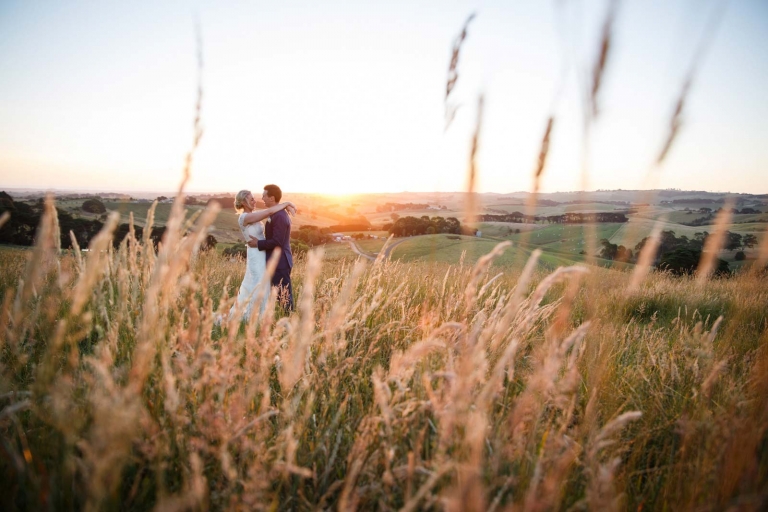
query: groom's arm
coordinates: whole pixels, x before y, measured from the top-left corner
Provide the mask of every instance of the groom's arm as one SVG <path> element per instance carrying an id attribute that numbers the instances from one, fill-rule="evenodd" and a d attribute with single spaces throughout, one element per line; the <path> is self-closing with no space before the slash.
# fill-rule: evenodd
<path id="1" fill-rule="evenodd" d="M 290 222 L 287 215 L 283 213 L 283 215 L 274 214 L 272 218 L 272 238 L 264 240 L 259 240 L 257 246 L 260 251 L 274 250 L 277 247 L 284 247 L 285 245 L 290 243 Z"/>

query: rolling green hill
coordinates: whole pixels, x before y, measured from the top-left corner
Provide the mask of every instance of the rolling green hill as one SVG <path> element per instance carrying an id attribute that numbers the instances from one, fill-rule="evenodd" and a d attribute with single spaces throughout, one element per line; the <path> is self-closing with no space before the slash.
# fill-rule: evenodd
<path id="1" fill-rule="evenodd" d="M 583 224 L 556 224 L 554 225 L 544 225 L 539 229 L 529 232 L 523 232 L 505 237 L 511 240 L 541 247 L 544 250 L 561 252 L 576 255 L 587 249 L 585 240 L 588 232 L 588 226 Z M 622 227 L 622 223 L 595 224 L 595 233 L 597 241 L 603 238 L 611 238 Z"/>
<path id="2" fill-rule="evenodd" d="M 465 236 L 438 234 L 439 235 L 426 235 L 396 240 L 400 242 L 392 251 L 391 258 L 406 261 L 424 261 L 456 264 L 461 260 L 468 264 L 475 264 L 480 257 L 489 253 L 501 241 L 490 239 Z M 494 265 L 504 266 L 521 265 L 529 258 L 533 248 L 524 248 L 513 243 L 512 247 L 507 248 L 503 255 L 495 260 Z M 550 268 L 577 263 L 578 259 L 571 259 L 564 255 L 549 253 L 543 253 L 539 260 L 541 264 Z"/>
<path id="3" fill-rule="evenodd" d="M 399 244 L 391 252 L 391 258 L 406 261 L 418 261 L 448 263 L 454 264 L 459 262 L 463 256 L 465 264 L 474 264 L 483 255 L 490 253 L 501 240 L 466 236 L 438 234 L 439 235 L 426 235 L 394 240 Z M 507 267 L 523 265 L 537 247 L 531 244 L 524 244 L 514 241 L 512 247 L 507 248 L 503 255 L 494 260 L 494 265 Z M 586 259 L 584 255 L 570 253 L 547 249 L 542 247 L 543 251 L 539 259 L 540 266 L 551 269 L 561 266 L 568 266 L 578 263 L 584 263 Z M 634 265 L 597 258 L 595 262 L 599 266 L 621 270 L 632 268 Z"/>

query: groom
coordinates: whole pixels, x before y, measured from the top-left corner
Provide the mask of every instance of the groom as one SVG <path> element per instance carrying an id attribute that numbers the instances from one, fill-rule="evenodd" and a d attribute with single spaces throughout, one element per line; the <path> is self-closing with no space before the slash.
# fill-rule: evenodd
<path id="1" fill-rule="evenodd" d="M 293 264 L 290 242 L 291 220 L 286 210 L 280 210 L 266 220 L 265 234 L 266 240 L 259 240 L 252 237 L 247 244 L 251 247 L 257 248 L 261 251 L 265 251 L 267 260 L 271 259 L 274 249 L 280 247 L 280 258 L 272 278 L 272 285 L 279 287 L 279 299 L 281 304 L 286 311 L 293 311 L 293 301 L 291 280 L 290 275 Z M 278 204 L 282 197 L 281 189 L 275 185 L 271 184 L 265 186 L 262 198 L 267 208 Z"/>

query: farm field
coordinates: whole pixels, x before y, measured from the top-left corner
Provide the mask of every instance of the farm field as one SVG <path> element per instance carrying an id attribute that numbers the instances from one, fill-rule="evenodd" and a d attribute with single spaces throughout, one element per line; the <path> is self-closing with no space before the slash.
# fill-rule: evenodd
<path id="1" fill-rule="evenodd" d="M 490 252 L 500 241 L 468 236 L 438 234 L 418 236 L 405 239 L 394 239 L 393 242 L 401 242 L 392 251 L 391 256 L 392 260 L 400 260 L 405 262 L 416 261 L 435 263 L 457 264 L 461 261 L 470 265 L 475 264 L 480 257 Z M 532 250 L 514 246 L 506 249 L 503 255 L 494 261 L 494 265 L 508 267 L 522 264 L 529 257 Z M 550 253 L 544 253 L 540 258 L 540 263 L 548 268 L 554 268 L 561 265 L 570 265 L 577 261 L 558 254 Z"/>
<path id="2" fill-rule="evenodd" d="M 651 233 L 656 223 L 660 222 L 662 230 L 671 230 L 675 232 L 677 236 L 686 236 L 694 239 L 695 233 L 706 231 L 710 233 L 714 231 L 714 226 L 685 226 L 674 222 L 631 216 L 629 222 L 625 223 L 613 234 L 609 240 L 611 243 L 624 245 L 632 249 L 638 242 Z M 755 224 L 734 224 L 729 227 L 729 230 L 736 233 L 745 234 L 759 232 L 765 230 L 768 224 L 757 223 Z"/>
<path id="3" fill-rule="evenodd" d="M 484 237 L 490 237 L 505 238 L 515 234 L 516 229 L 524 232 L 538 230 L 548 227 L 544 224 L 520 223 L 494 222 L 482 222 L 478 224 L 478 228 Z"/>
<path id="4" fill-rule="evenodd" d="M 549 250 L 577 254 L 586 249 L 586 238 L 589 226 L 580 224 L 551 224 L 543 226 L 539 229 L 526 233 L 514 234 L 504 238 L 541 247 L 544 250 Z M 595 225 L 596 241 L 605 238 L 610 239 L 622 227 L 623 223 L 603 223 Z"/>
<path id="5" fill-rule="evenodd" d="M 666 219 L 670 222 L 677 223 L 691 222 L 707 215 L 696 211 L 689 212 L 678 210 L 670 210 L 664 214 Z M 736 225 L 752 223 L 764 223 L 768 222 L 768 213 L 762 213 L 760 214 L 736 214 L 732 215 L 731 222 Z"/>
<path id="6" fill-rule="evenodd" d="M 360 257 L 352 251 L 347 242 L 332 242 L 322 246 L 324 251 L 324 258 L 331 261 L 342 260 L 348 260 L 352 261 Z"/>

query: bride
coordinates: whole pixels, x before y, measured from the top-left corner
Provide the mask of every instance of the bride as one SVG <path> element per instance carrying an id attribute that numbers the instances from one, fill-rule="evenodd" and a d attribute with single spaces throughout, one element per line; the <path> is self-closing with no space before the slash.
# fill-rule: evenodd
<path id="1" fill-rule="evenodd" d="M 243 311 L 243 319 L 248 320 L 256 302 L 260 297 L 259 314 L 263 313 L 270 290 L 270 280 L 263 279 L 266 269 L 266 253 L 255 248 L 247 247 L 246 271 L 238 294 L 237 301 L 232 307 L 229 314 L 230 319 L 238 309 Z M 237 193 L 234 203 L 235 209 L 239 212 L 238 223 L 243 237 L 246 242 L 252 237 L 262 240 L 265 240 L 264 227 L 262 221 L 280 210 L 287 209 L 292 216 L 296 214 L 296 206 L 290 202 L 284 202 L 266 209 L 255 211 L 256 202 L 251 192 L 247 190 L 242 190 Z"/>

